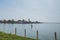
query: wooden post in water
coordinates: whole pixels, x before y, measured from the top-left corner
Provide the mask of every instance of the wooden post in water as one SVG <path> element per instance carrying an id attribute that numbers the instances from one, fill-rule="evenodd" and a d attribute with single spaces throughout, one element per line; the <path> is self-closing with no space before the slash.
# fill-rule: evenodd
<path id="1" fill-rule="evenodd" d="M 54 32 L 55 40 L 57 40 L 57 36 L 56 32 Z"/>
<path id="2" fill-rule="evenodd" d="M 15 34 L 16 36 L 17 29 L 15 27 Z"/>
<path id="3" fill-rule="evenodd" d="M 37 39 L 35 40 L 38 40 L 38 29 L 36 33 L 37 33 Z"/>
<path id="4" fill-rule="evenodd" d="M 26 37 L 26 30 L 25 28 L 24 33 L 25 39 Z"/>

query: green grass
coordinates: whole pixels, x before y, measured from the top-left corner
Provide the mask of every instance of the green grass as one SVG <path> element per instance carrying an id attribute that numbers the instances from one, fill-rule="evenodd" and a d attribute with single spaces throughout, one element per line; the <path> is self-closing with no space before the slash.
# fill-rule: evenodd
<path id="1" fill-rule="evenodd" d="M 2 32 L 0 32 L 0 40 L 34 40 L 36 39 L 28 38 L 27 38 L 15 35 L 16 34 L 9 34 Z"/>

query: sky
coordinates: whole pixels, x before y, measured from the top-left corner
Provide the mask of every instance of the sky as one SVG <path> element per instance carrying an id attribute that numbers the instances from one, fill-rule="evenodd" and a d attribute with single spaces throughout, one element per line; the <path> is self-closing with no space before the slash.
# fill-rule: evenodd
<path id="1" fill-rule="evenodd" d="M 28 20 L 30 18 L 31 21 L 35 21 L 46 22 L 60 22 L 60 0 L 0 0 L 0 20 L 8 19 L 6 20 L 11 19 L 18 20 L 19 19 L 23 19 Z"/>

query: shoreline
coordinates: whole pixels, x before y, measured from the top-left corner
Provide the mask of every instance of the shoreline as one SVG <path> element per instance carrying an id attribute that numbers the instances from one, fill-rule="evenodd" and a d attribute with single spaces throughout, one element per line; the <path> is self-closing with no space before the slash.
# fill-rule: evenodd
<path id="1" fill-rule="evenodd" d="M 27 38 L 29 37 L 25 38 L 27 37 L 18 36 L 14 34 L 7 33 L 3 32 L 0 32 L 0 40 L 15 40 L 13 39 L 18 40 L 26 40 L 24 39 L 29 40 L 36 40 L 32 38 Z"/>
<path id="2" fill-rule="evenodd" d="M 39 23 L 34 22 L 28 23 L 30 22 L 26 23 L 8 23 L 0 22 L 0 23 L 5 24 L 42 24 L 42 22 L 37 22 Z"/>

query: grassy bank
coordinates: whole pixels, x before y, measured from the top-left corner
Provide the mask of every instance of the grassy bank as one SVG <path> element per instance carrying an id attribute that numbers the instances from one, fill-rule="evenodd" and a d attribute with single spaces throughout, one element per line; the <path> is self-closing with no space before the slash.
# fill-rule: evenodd
<path id="1" fill-rule="evenodd" d="M 27 38 L 23 37 L 15 35 L 16 34 L 9 34 L 2 32 L 0 32 L 0 40 L 33 40 L 35 39 Z"/>

